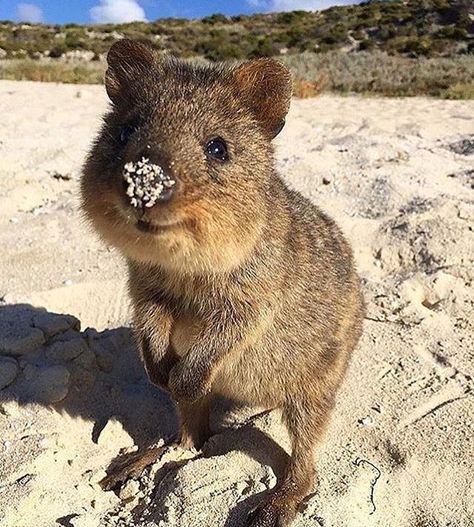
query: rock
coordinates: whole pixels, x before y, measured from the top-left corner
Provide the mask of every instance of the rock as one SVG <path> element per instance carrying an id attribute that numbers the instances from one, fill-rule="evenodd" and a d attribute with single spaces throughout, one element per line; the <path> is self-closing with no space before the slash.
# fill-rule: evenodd
<path id="1" fill-rule="evenodd" d="M 95 514 L 90 514 L 86 514 L 76 515 L 69 520 L 68 524 L 74 527 L 95 527 L 99 524 L 100 518 Z"/>
<path id="2" fill-rule="evenodd" d="M 0 354 L 19 356 L 37 350 L 45 341 L 44 333 L 39 329 L 28 325 L 24 323 L 19 323 L 17 324 L 13 321 L 10 320 L 6 321 L 0 321 Z"/>
<path id="3" fill-rule="evenodd" d="M 96 380 L 97 376 L 97 371 L 94 369 L 87 369 L 82 366 L 75 364 L 75 360 L 70 363 L 71 375 L 71 383 L 78 387 L 81 391 L 90 389 L 94 384 Z"/>
<path id="4" fill-rule="evenodd" d="M 474 204 L 465 202 L 460 202 L 458 205 L 458 214 L 459 218 L 473 221 L 474 219 Z"/>
<path id="5" fill-rule="evenodd" d="M 84 337 L 87 341 L 89 345 L 89 346 L 93 347 L 94 343 L 95 343 L 96 339 L 100 338 L 100 334 L 98 333 L 96 329 L 88 327 L 84 331 Z"/>
<path id="6" fill-rule="evenodd" d="M 46 338 L 50 338 L 60 333 L 64 333 L 70 329 L 80 331 L 80 321 L 72 315 L 60 315 L 48 313 L 39 313 L 33 317 L 33 325 L 42 330 Z"/>
<path id="7" fill-rule="evenodd" d="M 0 390 L 10 385 L 14 381 L 17 376 L 19 372 L 19 367 L 17 362 L 15 359 L 8 357 L 0 357 Z"/>
<path id="8" fill-rule="evenodd" d="M 25 377 L 28 382 L 27 387 L 28 396 L 39 402 L 47 404 L 59 402 L 67 396 L 69 390 L 70 372 L 66 367 L 60 365 L 44 366 L 34 366 L 30 364 L 25 367 L 24 373 Z"/>
<path id="9" fill-rule="evenodd" d="M 454 152 L 460 155 L 466 156 L 474 154 L 474 136 L 468 136 L 456 142 L 449 145 L 449 149 Z"/>
<path id="10" fill-rule="evenodd" d="M 22 487 L 26 486 L 35 479 L 35 475 L 27 473 L 15 480 L 15 485 Z"/>
<path id="11" fill-rule="evenodd" d="M 120 499 L 126 501 L 130 501 L 136 499 L 138 494 L 140 490 L 140 486 L 138 481 L 131 479 L 130 478 L 120 490 L 119 495 Z"/>
<path id="12" fill-rule="evenodd" d="M 100 338 L 101 339 L 97 341 L 95 341 L 100 343 L 101 347 L 106 350 L 113 354 L 113 353 L 117 352 L 120 348 L 120 337 L 111 332 L 109 332 L 107 336 Z"/>
<path id="13" fill-rule="evenodd" d="M 90 470 L 86 472 L 83 476 L 86 476 L 91 484 L 94 484 L 99 485 L 100 481 L 104 479 L 107 475 L 106 471 L 102 469 L 99 469 L 95 471 Z"/>
<path id="14" fill-rule="evenodd" d="M 96 357 L 93 351 L 89 347 L 85 347 L 87 348 L 72 362 L 77 365 L 89 370 L 96 369 L 97 366 Z"/>
<path id="15" fill-rule="evenodd" d="M 103 347 L 112 353 L 121 352 L 124 348 L 128 347 L 133 344 L 133 340 L 129 331 L 122 329 L 117 329 L 103 333 L 98 341 Z"/>
<path id="16" fill-rule="evenodd" d="M 98 436 L 97 443 L 100 446 L 116 446 L 120 448 L 125 447 L 130 447 L 134 445 L 134 441 L 124 428 L 118 417 L 111 417 Z"/>
<path id="17" fill-rule="evenodd" d="M 51 344 L 46 350 L 46 356 L 51 359 L 65 361 L 70 361 L 78 357 L 84 353 L 90 351 L 84 339 L 80 338 L 75 338 L 77 339 L 66 341 L 57 341 Z"/>
<path id="18" fill-rule="evenodd" d="M 105 372 L 109 372 L 112 371 L 114 362 L 113 361 L 113 354 L 108 350 L 104 348 L 101 344 L 95 343 L 93 349 L 96 357 L 97 363 L 100 369 Z"/>
<path id="19" fill-rule="evenodd" d="M 78 331 L 72 329 L 68 329 L 66 332 L 57 334 L 53 339 L 54 342 L 63 342 L 73 340 L 80 338 L 83 338 L 83 334 L 82 334 Z"/>

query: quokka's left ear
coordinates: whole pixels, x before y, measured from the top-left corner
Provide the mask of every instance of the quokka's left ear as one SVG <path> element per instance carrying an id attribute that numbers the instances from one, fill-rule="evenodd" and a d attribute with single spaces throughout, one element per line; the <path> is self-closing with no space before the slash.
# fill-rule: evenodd
<path id="1" fill-rule="evenodd" d="M 269 139 L 273 139 L 281 130 L 285 122 L 285 118 L 290 106 L 292 91 L 292 77 L 288 68 L 278 61 L 268 58 L 263 58 L 246 62 L 237 67 L 233 72 L 233 80 L 239 96 L 243 99 L 244 103 L 253 113 L 265 134 Z"/>
<path id="2" fill-rule="evenodd" d="M 105 84 L 107 93 L 112 102 L 117 103 L 121 100 L 127 99 L 132 85 L 141 75 L 145 74 L 158 58 L 150 44 L 148 44 L 128 39 L 122 39 L 112 45 L 107 56 L 107 62 L 108 66 L 105 77 Z"/>

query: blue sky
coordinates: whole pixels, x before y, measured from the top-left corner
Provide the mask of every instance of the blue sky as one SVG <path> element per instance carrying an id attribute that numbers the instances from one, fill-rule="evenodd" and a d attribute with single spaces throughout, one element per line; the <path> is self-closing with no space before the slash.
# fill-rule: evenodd
<path id="1" fill-rule="evenodd" d="M 334 5 L 346 5 L 358 3 L 354 0 L 267 0 L 165 0 L 30 0 L 21 1 L 11 0 L 0 0 L 0 20 L 6 20 L 54 23 L 128 22 L 134 20 L 154 20 L 158 18 L 169 17 L 196 18 L 215 13 L 221 13 L 229 15 L 263 12 L 286 11 L 297 9 L 312 10 L 324 9 Z"/>

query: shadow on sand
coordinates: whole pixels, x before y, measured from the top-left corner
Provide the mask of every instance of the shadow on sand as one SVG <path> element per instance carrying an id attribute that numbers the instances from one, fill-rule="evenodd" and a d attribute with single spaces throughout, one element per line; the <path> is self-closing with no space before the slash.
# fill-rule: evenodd
<path id="1" fill-rule="evenodd" d="M 0 406 L 7 401 L 14 400 L 20 405 L 40 404 L 69 415 L 94 422 L 91 441 L 96 442 L 103 428 L 112 417 L 118 420 L 140 449 L 162 438 L 166 440 L 176 433 L 176 416 L 174 403 L 168 396 L 150 383 L 140 361 L 129 328 L 124 327 L 98 332 L 90 327 L 81 332 L 77 318 L 53 313 L 25 304 L 0 306 L 0 359 L 17 365 L 17 376 L 9 385 L 0 391 Z M 221 421 L 219 434 L 208 442 L 199 457 L 221 456 L 232 450 L 238 450 L 246 453 L 261 464 L 270 466 L 279 478 L 288 457 L 284 450 L 264 432 L 254 427 L 251 422 L 239 428 L 222 429 L 223 416 L 234 407 L 231 401 L 216 401 L 212 408 L 217 416 L 216 422 Z M 132 513 L 136 521 L 159 520 L 167 493 L 173 492 L 175 476 L 183 462 L 170 462 L 156 472 L 153 506 L 147 513 L 143 503 L 139 503 Z M 224 527 L 243 526 L 248 512 L 257 505 L 264 492 L 244 498 L 231 510 Z M 166 478 L 166 495 L 159 488 Z M 238 482 L 239 476 L 237 471 L 235 477 Z"/>
<path id="2" fill-rule="evenodd" d="M 150 383 L 142 366 L 129 328 L 124 327 L 98 332 L 91 328 L 80 331 L 78 319 L 53 313 L 25 304 L 0 306 L 0 357 L 9 357 L 17 362 L 19 373 L 14 381 L 0 392 L 0 403 L 13 399 L 21 405 L 42 404 L 62 413 L 92 421 L 94 425 L 92 441 L 96 442 L 100 432 L 110 418 L 115 417 L 140 448 L 156 440 L 172 435 L 176 426 L 174 405 L 168 396 Z"/>

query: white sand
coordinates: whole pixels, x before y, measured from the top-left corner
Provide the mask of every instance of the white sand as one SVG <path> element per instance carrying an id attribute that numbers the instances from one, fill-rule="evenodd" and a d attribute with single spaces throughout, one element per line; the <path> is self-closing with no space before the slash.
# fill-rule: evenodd
<path id="1" fill-rule="evenodd" d="M 208 457 L 160 469 L 123 488 L 119 498 L 96 484 L 119 449 L 161 439 L 174 431 L 173 403 L 148 383 L 130 343 L 123 265 L 114 251 L 101 245 L 81 221 L 77 206 L 77 190 L 81 163 L 107 103 L 102 88 L 0 81 L 0 299 L 0 389 L 0 441 L 0 523 L 1 527 L 106 526 L 240 527 L 248 510 L 274 482 L 288 441 L 276 414 L 259 417 L 238 430 L 228 426 L 249 418 L 249 411 L 217 412 L 213 426 L 218 433 L 205 448 Z M 456 102 L 421 99 L 371 99 L 325 96 L 314 100 L 294 101 L 287 125 L 277 141 L 278 167 L 289 181 L 339 221 L 353 244 L 369 308 L 364 333 L 340 396 L 330 431 L 316 458 L 321 484 L 304 507 L 294 527 L 413 527 L 474 525 L 474 399 L 473 395 L 474 353 L 474 101 Z M 52 313 L 70 313 L 100 332 L 78 333 L 74 319 L 54 317 Z M 458 151 L 449 146 L 467 139 Z M 165 461 L 180 459 L 180 454 L 171 454 Z M 265 439 L 264 430 L 277 442 Z"/>

